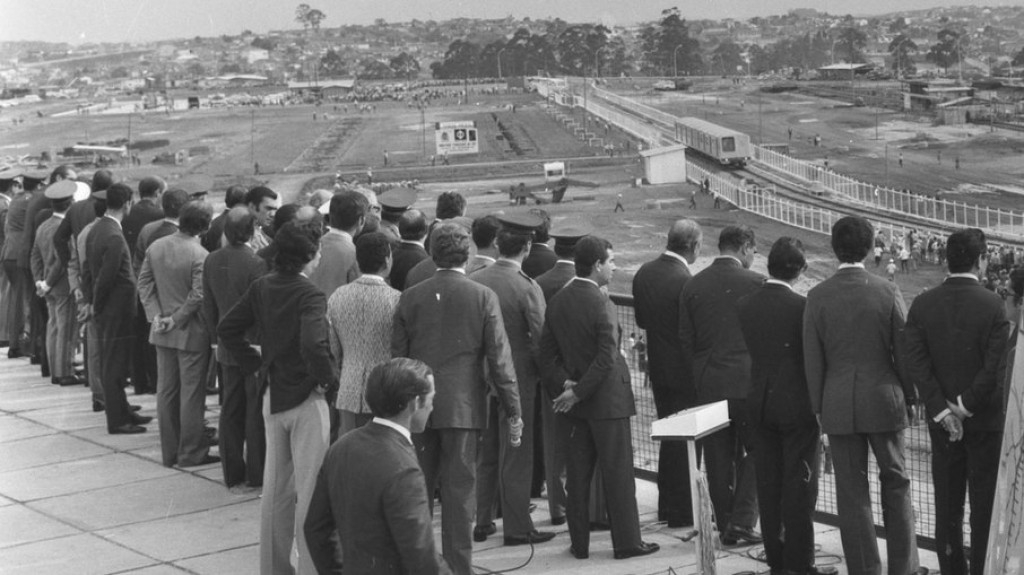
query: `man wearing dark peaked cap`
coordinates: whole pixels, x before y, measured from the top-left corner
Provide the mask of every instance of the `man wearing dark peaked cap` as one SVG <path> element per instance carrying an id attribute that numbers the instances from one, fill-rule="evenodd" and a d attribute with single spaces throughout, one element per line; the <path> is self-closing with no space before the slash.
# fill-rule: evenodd
<path id="1" fill-rule="evenodd" d="M 7 192 L 10 199 L 4 222 L 4 234 L 5 238 L 0 255 L 4 272 L 10 286 L 6 303 L 10 346 L 8 352 L 8 358 L 20 358 L 28 353 L 28 349 L 22 349 L 21 338 L 24 333 L 26 317 L 25 310 L 29 291 L 31 287 L 30 274 L 25 274 L 19 266 L 19 256 L 22 252 L 26 225 L 26 213 L 30 195 L 24 190 L 23 171 L 18 169 L 0 172 L 0 192 Z"/>
<path id="2" fill-rule="evenodd" d="M 381 220 L 378 231 L 386 234 L 393 245 L 402 240 L 398 224 L 401 217 L 415 202 L 417 198 L 416 190 L 404 187 L 390 190 L 380 195 L 379 200 L 381 207 Z"/>
<path id="3" fill-rule="evenodd" d="M 550 233 L 551 220 L 547 212 L 538 208 L 533 208 L 529 212 L 541 218 L 542 222 L 534 231 L 533 240 L 531 251 L 523 263 L 523 271 L 532 278 L 536 278 L 553 267 L 558 258 L 547 243 L 550 239 Z"/>

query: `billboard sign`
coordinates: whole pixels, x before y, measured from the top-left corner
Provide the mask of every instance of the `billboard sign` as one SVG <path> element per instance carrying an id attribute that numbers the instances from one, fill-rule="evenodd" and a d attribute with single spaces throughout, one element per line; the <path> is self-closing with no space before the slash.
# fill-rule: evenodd
<path id="1" fill-rule="evenodd" d="M 453 122 L 439 122 L 435 124 L 435 134 L 436 154 L 441 155 L 479 154 L 478 132 L 474 121 L 455 121 Z"/>

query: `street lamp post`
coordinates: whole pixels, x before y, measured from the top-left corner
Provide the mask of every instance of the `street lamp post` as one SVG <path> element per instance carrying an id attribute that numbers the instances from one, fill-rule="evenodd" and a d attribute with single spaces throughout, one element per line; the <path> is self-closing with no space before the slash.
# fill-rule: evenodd
<path id="1" fill-rule="evenodd" d="M 500 80 L 503 76 L 502 75 L 501 60 L 501 56 L 506 50 L 506 48 L 503 48 L 498 51 L 496 61 L 497 59 L 497 67 L 498 77 Z"/>
<path id="2" fill-rule="evenodd" d="M 681 44 L 676 46 L 673 52 L 674 77 L 678 77 L 678 61 L 677 63 L 678 50 L 685 46 Z"/>

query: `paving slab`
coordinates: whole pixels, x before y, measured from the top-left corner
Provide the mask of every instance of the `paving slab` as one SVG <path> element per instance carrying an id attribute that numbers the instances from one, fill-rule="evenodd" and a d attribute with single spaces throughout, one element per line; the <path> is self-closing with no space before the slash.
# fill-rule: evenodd
<path id="1" fill-rule="evenodd" d="M 34 421 L 60 431 L 72 431 L 93 428 L 99 428 L 106 432 L 106 420 L 103 413 L 92 412 L 91 405 L 87 407 L 77 406 L 63 406 L 51 407 L 19 412 L 19 416 L 31 421 Z"/>
<path id="2" fill-rule="evenodd" d="M 259 537 L 259 501 L 254 499 L 236 504 L 199 512 L 124 526 L 97 532 L 102 536 L 151 557 L 164 561 L 173 561 L 256 544 Z"/>
<path id="3" fill-rule="evenodd" d="M 98 427 L 76 430 L 69 433 L 76 436 L 110 448 L 116 451 L 125 452 L 159 444 L 159 434 L 155 418 L 152 423 L 145 425 L 147 430 L 145 433 L 125 435 L 113 435 L 108 433 L 105 425 Z M 148 415 L 144 410 L 143 415 Z"/>
<path id="4" fill-rule="evenodd" d="M 16 500 L 24 502 L 125 484 L 172 474 L 176 471 L 126 454 L 114 453 L 112 454 L 9 472 L 0 473 L 0 494 Z"/>
<path id="5" fill-rule="evenodd" d="M 3 549 L 3 561 L 0 565 L 0 573 L 7 575 L 73 574 L 78 575 L 102 575 L 123 572 L 155 564 L 154 560 L 133 551 L 91 534 L 81 534 L 53 540 L 39 542 Z"/>
<path id="6" fill-rule="evenodd" d="M 190 574 L 191 572 L 179 567 L 174 566 L 173 564 L 162 563 L 153 566 L 140 569 L 133 569 L 128 572 L 132 575 L 179 575 Z"/>
<path id="7" fill-rule="evenodd" d="M 0 508 L 0 549 L 22 544 L 81 533 L 78 529 L 23 506 L 16 505 Z M 1 556 L 6 552 L 0 552 Z"/>
<path id="8" fill-rule="evenodd" d="M 8 442 L 31 437 L 54 434 L 56 430 L 37 422 L 31 421 L 17 415 L 5 414 L 0 416 L 0 443 Z"/>
<path id="9" fill-rule="evenodd" d="M 52 386 L 48 388 L 41 386 L 31 386 L 23 389 L 15 388 L 0 389 L 0 410 L 11 413 L 56 407 L 74 408 L 83 407 L 91 409 L 91 396 L 86 392 L 73 388 L 62 388 L 58 386 Z"/>
<path id="10" fill-rule="evenodd" d="M 177 561 L 173 563 L 186 569 L 190 572 L 202 575 L 250 575 L 259 572 L 258 545 L 251 545 L 241 548 L 228 550 L 207 555 Z"/>
<path id="11" fill-rule="evenodd" d="M 111 453 L 110 449 L 95 444 L 66 434 L 53 434 L 4 443 L 2 450 L 3 456 L 0 460 L 0 473 L 68 461 L 88 458 Z"/>
<path id="12" fill-rule="evenodd" d="M 30 503 L 30 507 L 85 530 L 93 531 L 129 524 L 139 523 L 231 505 L 258 498 L 258 493 L 234 494 L 221 485 L 188 473 L 178 472 L 173 475 L 85 492 L 50 498 Z"/>

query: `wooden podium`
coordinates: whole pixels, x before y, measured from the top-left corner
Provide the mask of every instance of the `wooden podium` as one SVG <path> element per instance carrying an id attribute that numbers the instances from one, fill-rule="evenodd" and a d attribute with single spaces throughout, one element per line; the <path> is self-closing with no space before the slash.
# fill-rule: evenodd
<path id="1" fill-rule="evenodd" d="M 690 484 L 693 524 L 698 531 L 695 541 L 697 565 L 703 575 L 711 575 L 715 573 L 712 533 L 704 533 L 699 529 L 701 504 L 699 495 L 698 480 L 700 469 L 697 458 L 696 441 L 726 427 L 730 424 L 727 401 L 720 401 L 687 409 L 652 423 L 651 439 L 661 441 L 686 441 L 690 472 Z M 701 563 L 705 551 L 704 546 L 709 546 L 711 563 L 707 571 Z"/>

